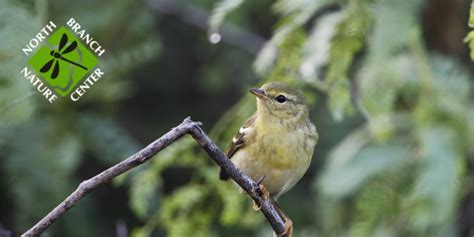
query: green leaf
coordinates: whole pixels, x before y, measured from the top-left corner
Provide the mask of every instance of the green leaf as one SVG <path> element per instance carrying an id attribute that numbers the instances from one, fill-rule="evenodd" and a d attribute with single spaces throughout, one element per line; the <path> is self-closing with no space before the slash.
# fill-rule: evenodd
<path id="1" fill-rule="evenodd" d="M 368 50 L 367 61 L 371 64 L 389 64 L 391 59 L 398 56 L 398 54 L 407 50 L 414 32 L 414 27 L 417 23 L 419 11 L 423 5 L 424 0 L 415 0 L 399 2 L 396 2 L 388 0 L 380 0 L 375 2 L 371 11 L 374 18 L 374 22 L 372 32 L 368 38 Z"/>
<path id="2" fill-rule="evenodd" d="M 456 130 L 459 136 L 468 139 L 468 121 L 469 117 L 468 112 L 472 102 L 470 101 L 471 93 L 471 86 L 468 75 L 458 64 L 439 55 L 432 55 L 430 58 L 430 68 L 432 76 L 428 82 L 429 86 L 429 94 L 420 98 L 420 102 L 416 107 L 414 114 L 417 123 L 422 126 L 426 126 L 430 124 L 444 124 L 451 127 Z"/>
<path id="3" fill-rule="evenodd" d="M 166 226 L 168 231 L 168 236 L 176 237 L 187 236 L 209 236 L 209 223 L 216 208 L 209 207 L 206 212 L 195 212 L 194 209 L 198 209 L 199 205 L 204 201 L 208 194 L 204 187 L 198 184 L 192 184 L 185 186 L 178 189 L 168 198 L 161 203 L 160 212 L 160 219 L 164 226 Z"/>
<path id="4" fill-rule="evenodd" d="M 40 118 L 17 125 L 14 132 L 15 136 L 9 138 L 9 151 L 2 162 L 2 171 L 10 184 L 8 192 L 11 197 L 16 215 L 12 217 L 16 224 L 15 229 L 24 230 L 39 219 L 67 196 L 79 182 L 73 178 L 75 172 L 82 156 L 82 144 L 75 134 L 62 131 L 55 118 Z M 62 225 L 52 226 L 52 233 L 56 233 L 66 226 L 62 233 L 71 236 L 79 236 L 90 235 L 92 225 L 88 224 L 86 208 L 75 208 L 68 214 L 69 218 L 65 218 Z M 70 227 L 75 224 L 81 225 L 81 230 L 77 230 L 73 233 Z M 85 203 L 79 205 L 86 207 L 88 202 L 84 199 Z"/>
<path id="5" fill-rule="evenodd" d="M 338 198 L 342 198 L 353 193 L 359 188 L 368 180 L 374 176 L 386 171 L 398 168 L 407 163 L 412 157 L 409 150 L 404 142 L 396 141 L 391 141 L 384 144 L 371 144 L 364 146 L 363 142 L 359 144 L 359 135 L 343 143 L 334 150 L 332 152 L 329 158 L 329 163 L 326 169 L 322 173 L 318 184 L 318 188 L 323 194 Z"/>
<path id="6" fill-rule="evenodd" d="M 329 101 L 329 106 L 334 119 L 340 122 L 346 114 L 350 114 L 354 111 L 351 102 L 349 75 L 349 70 L 357 53 L 359 53 L 364 45 L 366 35 L 371 27 L 372 23 L 372 14 L 369 7 L 369 1 L 349 1 L 349 5 L 345 10 L 343 18 L 337 26 L 337 30 L 332 40 L 326 79 L 329 87 L 328 91 Z"/>
<path id="7" fill-rule="evenodd" d="M 410 211 L 410 223 L 416 231 L 425 232 L 431 228 L 435 228 L 439 225 L 446 224 L 455 214 L 460 195 L 461 187 L 461 178 L 464 171 L 462 167 L 463 159 L 463 153 L 459 146 L 461 138 L 449 127 L 441 126 L 432 126 L 423 128 L 419 132 L 419 141 L 421 145 L 422 157 L 423 158 L 410 199 L 411 206 Z"/>
<path id="8" fill-rule="evenodd" d="M 470 106 L 472 107 L 468 109 L 467 114 L 467 118 L 468 124 L 467 123 L 468 130 L 467 128 L 468 134 L 467 144 L 474 144 L 474 107 Z M 474 147 L 471 147 L 470 150 L 474 151 Z"/>
<path id="9" fill-rule="evenodd" d="M 471 29 L 471 30 L 466 37 L 465 36 L 464 42 L 468 43 L 470 50 L 471 48 L 470 56 L 472 61 L 474 61 L 474 30 Z M 469 21 L 468 24 L 470 28 L 474 28 L 474 1 L 472 1 L 471 4 Z"/>
<path id="10" fill-rule="evenodd" d="M 350 82 L 347 80 L 341 80 L 337 84 L 333 84 L 333 87 L 329 89 L 328 93 L 329 95 L 328 107 L 332 114 L 333 118 L 337 121 L 342 121 L 346 114 L 350 114 L 354 111 L 351 103 L 351 99 Z"/>
<path id="11" fill-rule="evenodd" d="M 131 185 L 129 192 L 130 194 L 130 207 L 133 211 L 139 218 L 144 219 L 149 216 L 152 209 L 156 207 L 156 203 L 160 201 L 160 196 L 157 190 L 161 183 L 161 176 L 158 175 L 158 173 L 151 169 L 148 169 L 141 172 L 134 176 L 132 181 L 134 185 Z"/>
<path id="12" fill-rule="evenodd" d="M 468 22 L 469 26 L 469 27 L 474 28 L 474 1 L 472 1 L 471 4 L 470 12 L 469 23 Z"/>
<path id="13" fill-rule="evenodd" d="M 223 24 L 224 21 L 226 16 L 231 12 L 239 7 L 244 1 L 242 0 L 222 0 L 216 4 L 209 19 L 209 35 L 211 35 L 218 32 L 219 27 Z"/>
<path id="14" fill-rule="evenodd" d="M 263 75 L 268 72 L 271 66 L 275 63 L 278 52 L 278 48 L 294 34 L 299 29 L 308 22 L 317 10 L 330 3 L 335 2 L 331 0 L 301 1 L 299 0 L 292 0 L 290 1 L 277 1 L 273 7 L 276 12 L 282 14 L 282 19 L 274 32 L 270 41 L 266 43 L 257 56 L 254 63 L 254 68 L 258 74 Z"/>
<path id="15" fill-rule="evenodd" d="M 381 236 L 389 236 L 394 235 L 386 225 L 395 219 L 397 212 L 400 208 L 399 196 L 398 195 L 401 190 L 399 190 L 398 184 L 402 180 L 396 174 L 392 173 L 388 175 L 384 175 L 381 177 L 377 177 L 370 181 L 363 189 L 360 195 L 358 195 L 356 203 L 356 213 L 350 229 L 350 237 Z"/>
<path id="16" fill-rule="evenodd" d="M 257 74 L 262 75 L 264 75 L 271 67 L 275 62 L 278 53 L 278 49 L 276 45 L 270 41 L 270 42 L 265 43 L 264 45 L 257 55 L 257 56 L 254 62 L 253 67 Z"/>
<path id="17" fill-rule="evenodd" d="M 331 40 L 336 32 L 336 27 L 342 18 L 342 12 L 336 12 L 334 13 L 330 13 L 322 16 L 312 28 L 306 41 L 302 49 L 302 62 L 300 67 L 300 71 L 305 81 L 311 84 L 319 82 L 322 83 L 322 79 L 320 74 L 324 66 L 328 63 L 331 43 Z"/>
<path id="18" fill-rule="evenodd" d="M 229 226 L 237 224 L 240 220 L 245 211 L 245 206 L 246 208 L 245 202 L 248 201 L 243 199 L 237 195 L 235 195 L 237 190 L 234 183 L 229 182 L 225 184 L 218 184 L 217 189 L 223 200 L 223 207 L 220 218 L 220 222 L 224 225 Z"/>
<path id="19" fill-rule="evenodd" d="M 393 111 L 398 92 L 410 76 L 415 74 L 413 55 L 408 51 L 413 34 L 415 33 L 413 27 L 416 23 L 419 11 L 423 1 L 419 0 L 411 1 L 396 2 L 388 0 L 382 0 L 374 3 L 373 11 L 374 19 L 374 23 L 372 32 L 368 39 L 368 47 L 364 65 L 357 75 L 359 84 L 361 101 L 363 106 L 371 116 L 389 116 Z"/>

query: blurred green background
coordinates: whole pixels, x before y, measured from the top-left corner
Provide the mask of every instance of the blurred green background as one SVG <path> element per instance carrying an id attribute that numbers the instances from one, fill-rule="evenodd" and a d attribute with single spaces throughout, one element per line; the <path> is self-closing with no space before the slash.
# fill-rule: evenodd
<path id="1" fill-rule="evenodd" d="M 468 36 L 470 0 L 303 0 L 253 1 L 231 0 L 220 1 L 198 0 L 187 1 L 159 0 L 127 1 L 0 0 L 0 236 L 18 235 L 24 232 L 75 189 L 79 183 L 134 153 L 179 123 L 187 116 L 204 123 L 203 128 L 221 148 L 225 149 L 241 123 L 255 110 L 254 100 L 246 89 L 271 81 L 284 81 L 304 90 L 309 102 L 312 120 L 318 127 L 320 138 L 310 170 L 294 188 L 280 199 L 280 204 L 294 221 L 295 237 L 318 236 L 474 236 L 474 123 L 473 70 L 469 46 L 474 47 L 474 32 Z M 171 237 L 244 236 L 271 236 L 271 229 L 261 214 L 253 212 L 250 200 L 231 183 L 218 181 L 218 168 L 191 138 L 185 137 L 164 150 L 154 159 L 93 192 L 49 228 L 44 236 L 167 236 Z M 74 18 L 108 50 L 99 61 L 105 76 L 75 104 L 65 97 L 51 106 L 19 72 L 29 60 L 20 50 L 48 21 L 64 24 L 70 17 Z M 474 15 L 470 26 L 474 28 Z"/>

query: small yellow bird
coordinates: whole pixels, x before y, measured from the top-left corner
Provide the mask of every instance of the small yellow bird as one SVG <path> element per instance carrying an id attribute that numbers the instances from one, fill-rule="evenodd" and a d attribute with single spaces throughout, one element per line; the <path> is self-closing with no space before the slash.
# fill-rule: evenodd
<path id="1" fill-rule="evenodd" d="M 272 198 L 275 203 L 279 196 L 287 192 L 300 180 L 307 170 L 310 164 L 314 149 L 318 139 L 316 128 L 309 119 L 309 113 L 303 93 L 282 82 L 270 82 L 259 88 L 255 88 L 248 90 L 257 97 L 257 110 L 239 130 L 237 134 L 233 139 L 229 149 L 227 155 L 239 169 L 263 186 L 262 189 Z M 280 214 L 285 221 L 285 235 L 292 236 L 292 221 L 280 210 Z M 221 170 L 219 179 L 224 180 L 230 179 L 228 174 Z"/>

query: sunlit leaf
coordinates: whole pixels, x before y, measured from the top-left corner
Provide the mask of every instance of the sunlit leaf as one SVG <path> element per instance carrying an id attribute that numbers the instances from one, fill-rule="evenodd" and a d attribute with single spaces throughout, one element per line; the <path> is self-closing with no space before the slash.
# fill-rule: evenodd
<path id="1" fill-rule="evenodd" d="M 471 30 L 466 37 L 465 36 L 464 42 L 468 43 L 470 50 L 471 50 L 470 53 L 471 60 L 473 60 L 474 62 L 474 30 L 471 28 L 474 28 L 474 1 L 472 1 L 471 4 L 469 21 L 468 24 L 471 29 Z"/>
<path id="2" fill-rule="evenodd" d="M 209 35 L 211 35 L 218 32 L 219 27 L 223 24 L 224 21 L 226 16 L 234 10 L 238 8 L 244 1 L 245 0 L 220 0 L 213 9 L 212 13 L 209 19 Z"/>

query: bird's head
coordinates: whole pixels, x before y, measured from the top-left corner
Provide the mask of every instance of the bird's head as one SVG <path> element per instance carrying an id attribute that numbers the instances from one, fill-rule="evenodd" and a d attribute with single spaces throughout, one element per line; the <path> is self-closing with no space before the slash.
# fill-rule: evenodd
<path id="1" fill-rule="evenodd" d="M 257 97 L 257 108 L 259 115 L 268 116 L 279 119 L 287 119 L 291 120 L 300 118 L 304 115 L 308 115 L 308 109 L 306 105 L 305 98 L 302 92 L 282 82 L 272 82 L 264 84 L 261 88 L 253 88 L 248 90 Z"/>

